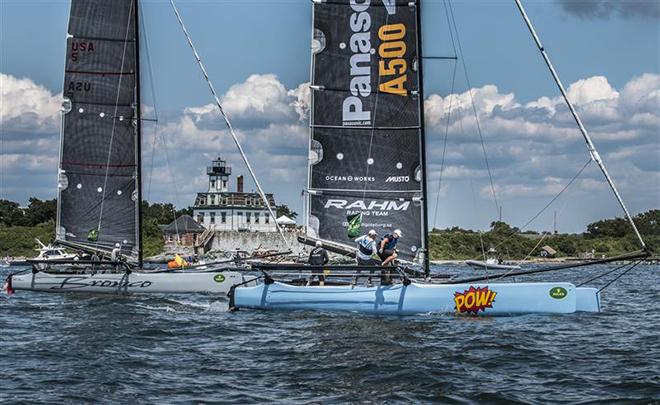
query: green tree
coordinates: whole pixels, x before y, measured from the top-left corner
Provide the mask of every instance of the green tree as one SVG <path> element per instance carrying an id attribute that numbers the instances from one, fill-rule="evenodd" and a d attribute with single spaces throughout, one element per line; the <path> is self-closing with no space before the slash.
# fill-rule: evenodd
<path id="1" fill-rule="evenodd" d="M 0 223 L 6 226 L 24 226 L 29 225 L 29 221 L 23 210 L 19 209 L 19 204 L 15 202 L 7 200 L 0 200 Z"/>
<path id="2" fill-rule="evenodd" d="M 632 230 L 629 223 L 624 218 L 615 218 L 613 219 L 606 219 L 595 222 L 588 225 L 586 235 L 593 238 L 602 237 L 622 237 Z"/>
<path id="3" fill-rule="evenodd" d="M 30 225 L 33 226 L 55 220 L 57 212 L 57 199 L 46 200 L 42 200 L 33 197 L 29 199 L 29 205 L 26 214 L 29 220 Z"/>
<path id="4" fill-rule="evenodd" d="M 654 209 L 637 215 L 633 218 L 641 234 L 646 235 L 660 235 L 660 209 Z"/>
<path id="5" fill-rule="evenodd" d="M 295 219 L 296 218 L 298 214 L 294 211 L 293 211 L 285 204 L 280 205 L 276 206 L 276 216 L 279 217 L 283 215 L 285 215 L 291 219 Z"/>

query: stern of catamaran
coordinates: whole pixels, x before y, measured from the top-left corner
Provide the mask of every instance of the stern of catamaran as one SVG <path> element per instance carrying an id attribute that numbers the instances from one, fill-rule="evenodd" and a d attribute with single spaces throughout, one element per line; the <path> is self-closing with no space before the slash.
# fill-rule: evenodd
<path id="1" fill-rule="evenodd" d="M 600 292 L 598 289 L 589 287 L 576 287 L 576 312 L 601 312 L 600 303 Z"/>

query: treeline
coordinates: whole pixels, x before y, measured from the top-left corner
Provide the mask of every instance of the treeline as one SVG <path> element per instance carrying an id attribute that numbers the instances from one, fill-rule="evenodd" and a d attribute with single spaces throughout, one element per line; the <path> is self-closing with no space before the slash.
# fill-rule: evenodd
<path id="1" fill-rule="evenodd" d="M 457 259 L 480 258 L 483 250 L 494 248 L 506 259 L 522 259 L 526 257 L 538 257 L 543 246 L 548 245 L 557 251 L 557 257 L 578 256 L 583 253 L 592 252 L 597 256 L 613 256 L 638 250 L 639 245 L 630 225 L 623 217 L 597 221 L 588 225 L 583 234 L 551 234 L 528 231 L 523 232 L 503 222 L 493 222 L 489 231 L 480 233 L 476 231 L 456 227 L 439 230 L 434 228 L 430 235 L 429 246 L 432 259 Z M 57 204 L 56 200 L 42 200 L 30 197 L 28 207 L 20 207 L 18 203 L 6 200 L 0 200 L 0 255 L 33 255 L 34 237 L 41 239 L 45 243 L 51 242 L 54 236 Z M 170 203 L 149 203 L 143 200 L 142 205 L 143 240 L 145 257 L 163 252 L 163 238 L 159 225 L 169 224 L 177 217 L 184 214 L 192 215 L 192 208 L 177 209 Z M 656 209 L 635 215 L 634 219 L 651 252 L 656 255 L 660 254 L 660 210 Z M 287 215 L 293 219 L 297 214 L 284 205 L 279 205 L 277 209 L 277 215 Z"/>
<path id="2" fill-rule="evenodd" d="M 0 200 L 0 255 L 27 256 L 34 255 L 35 238 L 39 238 L 43 243 L 50 243 L 54 239 L 57 204 L 56 199 L 48 200 L 42 200 L 30 197 L 28 207 L 21 207 L 18 203 L 7 200 Z M 163 237 L 159 225 L 171 223 L 177 217 L 184 214 L 192 215 L 192 208 L 177 210 L 171 203 L 149 203 L 143 200 L 142 204 L 143 238 L 144 256 L 154 255 L 163 251 Z"/>
<path id="3" fill-rule="evenodd" d="M 489 231 L 481 233 L 456 227 L 441 230 L 435 229 L 431 232 L 429 240 L 431 258 L 435 260 L 456 260 L 482 258 L 484 252 L 494 247 L 504 259 L 519 259 L 540 257 L 541 248 L 547 245 L 557 251 L 555 257 L 573 257 L 592 253 L 597 257 L 605 256 L 609 257 L 640 250 L 640 245 L 629 223 L 623 217 L 598 221 L 588 225 L 586 231 L 581 234 L 553 234 L 530 231 L 523 232 L 503 222 L 492 222 Z M 660 210 L 651 210 L 634 216 L 635 222 L 652 254 L 660 254 Z"/>
<path id="4" fill-rule="evenodd" d="M 21 207 L 18 203 L 7 200 L 0 200 L 0 224 L 6 226 L 34 226 L 56 220 L 55 219 L 57 208 L 57 203 L 56 199 L 48 200 L 42 200 L 33 197 L 29 199 L 29 203 L 27 207 Z"/>
<path id="5" fill-rule="evenodd" d="M 0 225 L 5 227 L 24 226 L 35 226 L 56 220 L 57 204 L 57 199 L 45 200 L 41 200 L 32 196 L 27 207 L 22 207 L 17 203 L 12 201 L 0 199 Z M 149 228 L 153 231 L 158 230 L 158 225 L 165 225 L 170 223 L 180 216 L 185 214 L 193 216 L 193 208 L 189 207 L 182 209 L 177 209 L 172 203 L 155 203 L 151 204 L 143 200 L 141 208 L 142 212 L 143 227 Z M 275 207 L 277 216 L 286 215 L 291 218 L 296 218 L 297 213 L 289 208 L 285 203 Z"/>
<path id="6" fill-rule="evenodd" d="M 7 200 L 0 200 L 0 255 L 25 256 L 34 255 L 35 238 L 39 238 L 43 243 L 50 243 L 54 239 L 57 203 L 56 199 L 48 200 L 41 200 L 35 197 L 29 199 L 28 207 L 21 207 L 18 203 Z M 164 241 L 159 225 L 167 225 L 180 216 L 186 214 L 192 216 L 193 212 L 192 207 L 177 209 L 172 203 L 150 203 L 144 200 L 141 207 L 142 213 L 142 226 L 143 252 L 145 257 L 156 255 L 163 251 Z M 296 217 L 297 213 L 289 209 L 285 204 L 276 207 L 277 215 L 286 215 L 292 218 Z"/>

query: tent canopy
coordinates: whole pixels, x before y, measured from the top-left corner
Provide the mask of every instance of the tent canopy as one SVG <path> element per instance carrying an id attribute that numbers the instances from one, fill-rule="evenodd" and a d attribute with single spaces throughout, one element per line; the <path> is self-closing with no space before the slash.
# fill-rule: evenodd
<path id="1" fill-rule="evenodd" d="M 282 225 L 294 225 L 297 223 L 292 219 L 290 218 L 285 215 L 283 215 L 276 219 L 277 224 Z"/>

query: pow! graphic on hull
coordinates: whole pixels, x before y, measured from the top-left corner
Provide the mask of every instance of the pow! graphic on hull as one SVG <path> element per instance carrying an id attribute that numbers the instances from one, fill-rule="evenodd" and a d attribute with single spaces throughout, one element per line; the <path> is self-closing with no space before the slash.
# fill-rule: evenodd
<path id="1" fill-rule="evenodd" d="M 480 310 L 484 312 L 486 308 L 491 308 L 497 294 L 496 292 L 491 290 L 487 287 L 476 288 L 470 285 L 470 288 L 462 292 L 455 292 L 454 297 L 456 311 L 460 313 L 470 313 L 477 314 Z"/>

